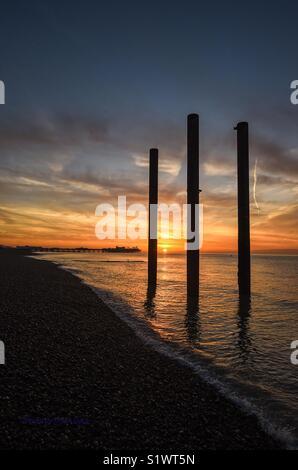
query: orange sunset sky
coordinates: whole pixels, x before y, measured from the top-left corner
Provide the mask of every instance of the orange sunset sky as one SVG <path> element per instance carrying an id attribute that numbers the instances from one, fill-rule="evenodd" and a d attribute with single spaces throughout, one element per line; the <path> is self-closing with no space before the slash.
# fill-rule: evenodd
<path id="1" fill-rule="evenodd" d="M 116 11 L 112 4 L 94 4 L 91 9 L 73 1 L 70 8 L 63 2 L 35 2 L 32 12 L 24 1 L 9 15 L 0 30 L 1 58 L 0 80 L 5 83 L 5 104 L 0 106 L 0 244 L 57 246 L 61 247 L 135 245 L 146 250 L 146 241 L 99 241 L 95 236 L 95 207 L 101 203 L 116 204 L 118 195 L 126 195 L 128 204 L 137 202 L 147 204 L 148 190 L 148 152 L 151 147 L 159 147 L 159 202 L 185 202 L 186 178 L 186 115 L 192 113 L 200 114 L 200 184 L 204 215 L 203 252 L 237 251 L 236 184 L 236 134 L 234 127 L 238 121 L 248 121 L 250 131 L 250 181 L 252 251 L 298 253 L 298 136 L 297 132 L 298 108 L 290 102 L 290 83 L 297 78 L 296 44 L 297 26 L 286 8 L 258 3 L 258 8 L 236 9 L 223 2 L 218 4 L 215 16 L 213 3 L 192 2 L 193 13 L 181 2 L 159 2 L 156 8 L 149 4 L 135 7 L 128 2 L 118 2 Z M 184 243 L 160 239 L 160 247 L 173 252 L 181 250 Z M 285 24 L 281 34 L 276 34 L 277 25 Z M 277 20 L 270 23 L 270 14 Z"/>
<path id="2" fill-rule="evenodd" d="M 78 175 L 65 172 L 65 168 L 72 160 L 71 155 L 58 155 L 54 161 L 42 160 L 43 170 L 32 168 L 28 171 L 0 170 L 2 201 L 0 209 L 0 243 L 6 245 L 23 245 L 71 247 L 97 247 L 121 245 L 130 246 L 138 245 L 142 250 L 146 250 L 147 240 L 98 240 L 95 235 L 95 225 L 99 218 L 94 215 L 97 204 L 108 202 L 117 205 L 117 195 L 127 195 L 127 204 L 139 202 L 147 205 L 148 182 L 148 156 L 144 154 L 127 156 L 128 171 L 126 176 L 124 169 L 117 174 L 117 168 L 113 169 L 113 174 L 102 178 L 98 159 L 96 171 Z M 298 205 L 296 204 L 297 188 L 293 181 L 271 176 L 262 170 L 262 160 L 258 154 L 257 168 L 252 164 L 251 173 L 251 226 L 252 250 L 295 253 L 298 249 L 297 225 Z M 201 202 L 203 205 L 204 223 L 203 252 L 229 252 L 237 250 L 237 219 L 235 159 L 215 161 L 211 157 L 201 164 L 201 178 L 202 184 Z M 185 156 L 182 148 L 180 158 L 160 157 L 159 201 L 185 203 Z M 166 248 L 168 252 L 183 251 L 183 241 L 159 238 L 159 249 Z M 255 163 L 255 156 L 250 159 Z"/>

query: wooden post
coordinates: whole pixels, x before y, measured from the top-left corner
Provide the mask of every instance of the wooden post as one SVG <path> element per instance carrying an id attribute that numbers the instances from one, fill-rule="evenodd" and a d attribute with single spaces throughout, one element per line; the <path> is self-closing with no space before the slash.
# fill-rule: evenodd
<path id="1" fill-rule="evenodd" d="M 187 221 L 188 228 L 187 232 L 195 232 L 196 224 L 196 207 L 199 203 L 199 116 L 196 114 L 189 114 L 187 121 L 187 203 L 190 208 L 190 216 Z M 188 296 L 197 297 L 198 293 L 199 279 L 199 249 L 189 250 L 188 248 L 187 253 L 187 290 Z M 198 237 L 198 232 L 195 236 Z"/>
<path id="2" fill-rule="evenodd" d="M 148 289 L 155 290 L 156 281 L 157 273 L 157 231 L 158 213 L 157 209 L 158 199 L 158 149 L 153 148 L 150 149 L 149 162 L 149 210 L 148 233 Z M 152 207 L 153 203 L 156 207 Z"/>
<path id="3" fill-rule="evenodd" d="M 250 250 L 250 212 L 249 189 L 249 143 L 248 122 L 239 122 L 235 128 L 237 131 L 237 169 L 238 191 L 238 282 L 240 295 L 250 295 L 251 289 L 251 273 Z"/>

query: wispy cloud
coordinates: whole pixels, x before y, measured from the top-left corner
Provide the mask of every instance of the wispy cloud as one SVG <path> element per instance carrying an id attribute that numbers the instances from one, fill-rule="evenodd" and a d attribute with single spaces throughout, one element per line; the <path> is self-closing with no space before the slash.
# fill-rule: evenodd
<path id="1" fill-rule="evenodd" d="M 159 166 L 159 171 L 166 173 L 167 173 L 173 176 L 177 176 L 179 173 L 181 167 L 180 163 L 174 160 L 169 159 L 162 157 L 164 158 L 160 158 L 158 168 Z M 135 163 L 135 165 L 141 168 L 148 168 L 149 166 L 149 156 L 133 155 L 133 159 Z"/>
<path id="2" fill-rule="evenodd" d="M 211 160 L 204 163 L 203 166 L 205 174 L 209 176 L 234 176 L 236 173 L 236 169 L 234 164 L 233 166 L 233 162 L 226 160 L 227 161 L 221 160 L 212 160 L 211 158 Z"/>
<path id="3" fill-rule="evenodd" d="M 127 126 L 127 132 L 112 128 L 108 120 L 79 116 L 58 115 L 34 120 L 29 124 L 25 121 L 4 121 L 0 127 L 1 158 L 0 175 L 0 192 L 2 207 L 0 214 L 0 238 L 7 241 L 13 236 L 20 241 L 39 239 L 43 243 L 57 242 L 74 243 L 89 240 L 90 244 L 97 244 L 94 235 L 94 208 L 102 201 L 115 203 L 118 195 L 126 194 L 129 202 L 147 203 L 148 189 L 148 149 L 153 145 L 160 147 L 160 178 L 159 193 L 160 201 L 185 203 L 186 167 L 185 136 L 178 132 L 175 125 L 156 122 L 145 130 L 143 125 L 137 130 Z M 252 231 L 256 246 L 266 245 L 265 233 L 272 246 L 282 242 L 277 240 L 280 235 L 286 246 L 288 238 L 292 247 L 298 241 L 293 229 L 293 219 L 298 215 L 292 209 L 297 197 L 297 152 L 295 147 L 286 148 L 260 136 L 251 136 L 251 144 L 252 180 L 251 202 L 258 208 L 262 204 L 262 211 L 258 218 L 252 210 Z M 201 200 L 204 205 L 204 222 L 210 248 L 217 246 L 234 247 L 236 238 L 236 150 L 229 137 L 201 148 Z M 288 213 L 284 218 L 278 218 L 282 213 Z"/>
<path id="4" fill-rule="evenodd" d="M 253 194 L 255 205 L 259 213 L 260 210 L 260 207 L 259 207 L 256 196 L 257 180 L 257 164 L 258 160 L 256 159 L 255 161 L 253 177 L 254 178 L 253 187 Z"/>

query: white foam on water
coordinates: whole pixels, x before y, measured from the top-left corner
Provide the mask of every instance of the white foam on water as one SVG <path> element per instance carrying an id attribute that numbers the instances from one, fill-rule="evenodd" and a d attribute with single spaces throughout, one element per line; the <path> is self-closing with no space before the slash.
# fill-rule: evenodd
<path id="1" fill-rule="evenodd" d="M 74 275 L 84 284 L 93 290 L 96 294 L 113 312 L 119 319 L 128 325 L 142 342 L 149 346 L 157 352 L 165 356 L 175 360 L 182 365 L 192 369 L 204 382 L 212 386 L 223 396 L 238 406 L 245 413 L 256 417 L 262 429 L 268 434 L 282 443 L 288 450 L 298 449 L 298 441 L 293 432 L 285 426 L 273 422 L 272 418 L 267 416 L 266 412 L 256 405 L 253 400 L 243 393 L 237 385 L 236 380 L 228 379 L 216 372 L 214 367 L 207 366 L 202 358 L 176 343 L 170 343 L 165 341 L 155 332 L 150 327 L 146 322 L 135 316 L 134 309 L 121 298 L 111 291 L 98 288 L 83 280 L 79 275 L 78 270 L 70 268 L 56 262 L 55 264 L 60 268 Z"/>
<path id="2" fill-rule="evenodd" d="M 219 378 L 214 372 L 200 362 L 198 356 L 191 353 L 177 344 L 171 344 L 161 339 L 157 333 L 153 332 L 147 324 L 138 318 L 134 316 L 132 307 L 127 304 L 120 298 L 111 292 L 99 288 L 82 281 L 85 284 L 90 287 L 109 308 L 116 314 L 118 318 L 125 322 L 143 342 L 153 348 L 156 352 L 175 360 L 184 366 L 190 368 L 206 383 L 213 386 L 220 394 L 235 404 L 248 415 L 252 415 L 256 417 L 261 427 L 265 432 L 285 445 L 288 450 L 298 449 L 298 443 L 291 430 L 283 426 L 273 423 L 272 420 L 247 397 L 235 390 L 236 384 L 232 385 L 222 377 Z"/>

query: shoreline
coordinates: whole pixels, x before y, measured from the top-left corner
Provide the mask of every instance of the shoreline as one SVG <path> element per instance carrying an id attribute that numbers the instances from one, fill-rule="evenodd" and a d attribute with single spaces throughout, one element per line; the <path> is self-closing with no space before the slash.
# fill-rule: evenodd
<path id="1" fill-rule="evenodd" d="M 6 366 L 0 366 L 0 387 L 2 428 L 0 432 L 0 449 L 60 449 L 149 450 L 258 449 L 278 449 L 283 446 L 264 432 L 255 417 L 245 413 L 187 368 L 168 356 L 162 355 L 140 340 L 129 326 L 116 315 L 89 287 L 68 271 L 62 270 L 49 261 L 32 259 L 14 250 L 1 250 L 0 279 L 1 290 L 4 294 L 0 339 L 4 341 L 6 348 Z"/>

